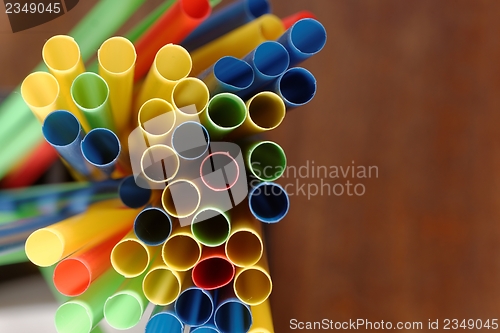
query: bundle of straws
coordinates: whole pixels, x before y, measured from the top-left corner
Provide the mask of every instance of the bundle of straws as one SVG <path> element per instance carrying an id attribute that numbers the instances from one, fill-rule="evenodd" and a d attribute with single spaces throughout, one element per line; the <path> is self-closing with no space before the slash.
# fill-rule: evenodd
<path id="1" fill-rule="evenodd" d="M 128 329 L 138 324 L 149 303 L 156 305 L 146 327 L 146 332 L 219 332 L 223 333 L 274 332 L 268 297 L 272 289 L 261 223 L 277 223 L 288 213 L 289 201 L 286 191 L 275 182 L 286 171 L 285 151 L 277 144 L 258 135 L 280 126 L 288 110 L 308 103 L 316 93 L 316 80 L 309 71 L 296 65 L 323 49 L 326 41 L 326 30 L 310 13 L 302 12 L 282 20 L 271 14 L 268 0 L 239 0 L 209 15 L 214 4 L 206 0 L 180 0 L 166 2 L 127 37 L 111 37 L 104 41 L 97 52 L 97 62 L 85 68 L 81 44 L 69 36 L 57 35 L 46 41 L 41 55 L 48 71 L 36 71 L 25 78 L 20 89 L 22 98 L 42 125 L 42 133 L 46 143 L 53 147 L 72 175 L 81 182 L 39 188 L 27 194 L 21 190 L 0 194 L 0 211 L 11 213 L 0 215 L 0 252 L 24 246 L 28 259 L 38 266 L 47 268 L 55 288 L 66 298 L 54 316 L 58 333 L 91 332 L 103 318 L 115 329 Z"/>

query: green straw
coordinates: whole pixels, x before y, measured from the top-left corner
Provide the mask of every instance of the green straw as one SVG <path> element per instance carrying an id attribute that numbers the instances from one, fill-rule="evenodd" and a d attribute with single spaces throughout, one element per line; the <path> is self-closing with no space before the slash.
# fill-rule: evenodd
<path id="1" fill-rule="evenodd" d="M 259 141 L 243 148 L 246 166 L 257 179 L 264 181 L 274 181 L 282 176 L 286 168 L 287 162 L 285 153 L 281 146 L 274 142 L 270 141 Z"/>
<path id="2" fill-rule="evenodd" d="M 104 306 L 104 315 L 108 323 L 115 329 L 123 330 L 131 328 L 138 324 L 149 302 L 145 296 L 142 289 L 142 283 L 147 271 L 134 279 L 126 279 L 117 292 L 108 298 Z"/>
<path id="3" fill-rule="evenodd" d="M 207 111 L 202 113 L 200 120 L 210 134 L 210 139 L 215 141 L 220 139 L 241 125 L 245 121 L 247 114 L 246 106 L 243 100 L 239 97 L 231 93 L 221 93 L 212 97 L 209 102 L 207 107 Z"/>
<path id="4" fill-rule="evenodd" d="M 104 318 L 103 311 L 104 305 L 108 297 L 113 294 L 124 280 L 124 278 L 111 268 L 90 285 L 89 289 L 83 294 L 75 298 L 68 301 L 60 306 L 56 312 L 55 319 L 56 328 L 59 333 L 88 333 Z"/>
<path id="5" fill-rule="evenodd" d="M 137 9 L 146 0 L 101 0 L 80 22 L 69 34 L 74 37 L 80 48 L 82 59 L 85 61 L 96 52 L 99 46 L 126 22 Z M 9 143 L 16 148 L 11 151 L 18 151 L 18 154 L 12 155 L 0 153 L 0 178 L 2 178 L 11 167 L 25 155 L 27 148 L 35 146 L 43 139 L 41 131 L 19 134 L 20 128 L 30 126 L 30 123 L 39 124 L 24 101 L 20 93 L 19 85 L 7 98 L 0 106 L 0 147 L 4 149 L 9 146 Z M 42 63 L 35 68 L 35 71 L 47 71 L 46 66 Z M 12 139 L 17 137 L 17 141 Z"/>
<path id="6" fill-rule="evenodd" d="M 9 252 L 4 254 L 0 254 L 0 266 L 13 264 L 27 262 L 29 261 L 27 257 L 23 245 L 23 247 L 20 248 L 13 251 L 9 251 Z"/>

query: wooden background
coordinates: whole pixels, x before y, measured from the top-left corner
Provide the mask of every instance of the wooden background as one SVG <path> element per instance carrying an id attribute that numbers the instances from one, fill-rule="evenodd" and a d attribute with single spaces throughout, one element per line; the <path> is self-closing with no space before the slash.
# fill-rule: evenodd
<path id="1" fill-rule="evenodd" d="M 329 318 L 336 321 L 360 318 L 376 321 L 423 321 L 448 318 L 496 318 L 500 316 L 500 225 L 500 152 L 498 128 L 500 124 L 500 1 L 381 0 L 377 1 L 345 0 L 271 0 L 276 14 L 285 16 L 303 9 L 312 10 L 326 27 L 328 34 L 327 46 L 321 53 L 303 65 L 317 76 L 319 90 L 313 102 L 288 114 L 283 126 L 268 136 L 286 149 L 289 165 L 299 167 L 305 164 L 345 166 L 353 165 L 378 166 L 379 178 L 350 180 L 366 186 L 365 196 L 291 196 L 291 210 L 285 220 L 268 228 L 268 240 L 274 287 L 272 302 L 277 333 L 288 332 L 290 318 L 307 321 Z M 40 53 L 44 40 L 57 33 L 65 33 L 97 1 L 85 0 L 69 14 L 43 26 L 16 34 L 11 34 L 5 14 L 0 14 L 0 88 L 10 89 L 20 82 L 41 59 Z M 320 179 L 300 179 L 301 183 L 319 184 Z M 326 179 L 330 184 L 345 183 L 345 179 Z M 152 8 L 159 1 L 148 1 L 146 6 Z M 135 19 L 146 13 L 140 10 Z M 296 182 L 289 178 L 281 183 Z"/>

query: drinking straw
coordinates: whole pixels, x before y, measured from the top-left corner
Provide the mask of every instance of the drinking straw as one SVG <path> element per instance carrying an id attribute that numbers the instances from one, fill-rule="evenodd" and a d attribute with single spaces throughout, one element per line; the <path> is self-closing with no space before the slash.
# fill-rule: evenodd
<path id="1" fill-rule="evenodd" d="M 231 232 L 225 246 L 225 252 L 227 257 L 235 266 L 242 267 L 246 267 L 254 265 L 261 259 L 263 252 L 262 229 L 261 223 L 254 218 L 249 212 L 246 206 L 240 205 L 232 211 Z"/>
<path id="2" fill-rule="evenodd" d="M 107 299 L 104 305 L 104 316 L 109 325 L 115 329 L 124 330 L 129 329 L 138 324 L 146 308 L 149 303 L 142 290 L 142 283 L 145 273 L 141 274 L 143 275 L 131 279 L 127 279 L 123 282 L 115 293 Z"/>
<path id="3" fill-rule="evenodd" d="M 303 10 L 282 19 L 282 21 L 285 27 L 285 29 L 289 29 L 291 27 L 299 20 L 307 18 L 316 19 L 315 15 L 311 12 L 306 10 Z"/>
<path id="4" fill-rule="evenodd" d="M 27 157 L 9 172 L 0 182 L 0 187 L 5 189 L 14 188 L 18 188 L 28 186 L 35 182 L 49 168 L 59 155 L 55 149 L 49 145 L 45 140 L 36 145 L 32 150 Z"/>
<path id="5" fill-rule="evenodd" d="M 267 300 L 272 290 L 272 281 L 270 276 L 266 254 L 264 253 L 258 263 L 253 266 L 247 267 L 237 267 L 233 285 L 235 294 L 243 303 L 253 306 L 258 305 Z"/>
<path id="6" fill-rule="evenodd" d="M 149 188 L 144 188 L 137 185 L 135 181 L 134 176 L 128 176 L 121 181 L 120 185 L 118 190 L 119 196 L 123 204 L 130 208 L 139 208 L 145 206 L 150 200 L 152 192 Z"/>
<path id="7" fill-rule="evenodd" d="M 134 222 L 134 232 L 138 239 L 148 246 L 155 246 L 162 245 L 170 235 L 172 228 L 172 222 L 168 214 L 162 208 L 151 206 L 143 209 L 137 216 Z"/>
<path id="8" fill-rule="evenodd" d="M 248 88 L 254 83 L 254 72 L 251 66 L 246 61 L 230 56 L 225 56 L 221 58 L 212 66 L 199 75 L 199 78 L 205 82 L 209 90 L 212 97 L 217 94 L 223 92 L 228 92 L 235 93 Z"/>
<path id="9" fill-rule="evenodd" d="M 191 75 L 197 76 L 204 70 L 208 68 L 223 56 L 232 56 L 238 58 L 242 58 L 263 42 L 269 40 L 275 40 L 285 32 L 283 24 L 279 18 L 271 14 L 266 14 L 224 35 L 201 47 L 191 53 L 193 66 Z"/>
<path id="10" fill-rule="evenodd" d="M 60 261 L 55 267 L 53 275 L 53 282 L 57 291 L 66 296 L 73 297 L 83 294 L 91 285 L 94 281 L 111 267 L 109 259 L 113 248 L 117 242 L 121 240 L 128 230 L 125 229 L 113 235 L 108 239 L 96 244 L 89 244 L 68 257 Z"/>
<path id="11" fill-rule="evenodd" d="M 280 76 L 288 69 L 290 62 L 290 58 L 288 52 L 284 46 L 274 41 L 268 41 L 262 43 L 249 54 L 243 58 L 252 68 L 255 76 L 253 84 L 249 87 L 243 90 L 238 92 L 238 95 L 246 99 L 257 93 L 259 89 Z"/>
<path id="12" fill-rule="evenodd" d="M 99 70 L 99 74 L 109 86 L 109 100 L 114 122 L 118 134 L 123 135 L 130 122 L 131 114 L 131 106 L 133 91 L 134 72 L 136 59 L 136 54 L 134 45 L 128 39 L 121 37 L 112 37 L 104 42 L 98 51 Z"/>
<path id="13" fill-rule="evenodd" d="M 80 47 L 81 56 L 84 61 L 93 55 L 98 46 L 124 23 L 136 10 L 146 0 L 100 0 L 92 9 L 75 27 L 69 34 L 75 38 Z M 16 93 L 17 88 L 9 96 L 0 107 L 0 123 L 2 127 L 0 131 L 0 145 L 4 147 L 6 142 L 10 142 L 11 134 L 16 132 L 20 124 L 25 124 L 33 121 L 29 109 L 22 99 L 21 95 Z M 21 137 L 32 145 L 38 142 L 42 139 L 41 132 L 34 132 L 27 136 L 16 135 Z M 41 62 L 35 69 L 35 71 L 46 70 L 44 65 Z M 8 164 L 12 165 L 17 158 L 10 158 Z M 0 159 L 4 164 L 8 159 Z M 24 148 L 21 144 L 19 148 Z"/>
<path id="14" fill-rule="evenodd" d="M 24 246 L 19 246 L 19 247 L 15 249 L 10 249 L 12 250 L 0 254 L 0 266 L 13 264 L 18 263 L 26 262 L 29 261 L 26 255 L 26 253 L 24 249 Z"/>
<path id="15" fill-rule="evenodd" d="M 40 229 L 31 234 L 27 240 L 25 247 L 28 258 L 35 264 L 43 267 L 50 266 L 92 241 L 96 242 L 107 238 L 127 226 L 131 227 L 133 219 L 137 212 L 136 210 L 120 208 L 119 200 L 109 200 L 91 205 L 86 212 L 64 220 L 48 227 Z"/>
<path id="16" fill-rule="evenodd" d="M 253 215 L 259 220 L 266 223 L 275 223 L 283 219 L 288 212 L 289 206 L 290 204 L 288 195 L 284 189 L 278 184 L 270 182 L 261 182 L 251 190 L 248 197 L 250 210 Z"/>
<path id="17" fill-rule="evenodd" d="M 146 245 L 137 238 L 133 230 L 132 230 L 127 234 L 113 247 L 110 258 L 113 268 L 120 274 L 127 278 L 134 278 L 144 273 L 150 264 L 154 255 L 156 248 Z"/>
<path id="18" fill-rule="evenodd" d="M 184 325 L 180 319 L 175 312 L 173 303 L 166 306 L 156 306 L 153 311 L 147 324 L 145 329 L 145 333 L 161 333 L 165 332 L 174 333 L 183 333 L 184 329 Z"/>
<path id="19" fill-rule="evenodd" d="M 179 179 L 168 183 L 163 192 L 161 198 L 163 207 L 167 213 L 176 218 L 186 218 L 194 214 L 200 205 L 201 197 L 199 188 L 191 181 L 183 179 Z"/>
<path id="20" fill-rule="evenodd" d="M 281 146 L 272 141 L 258 141 L 244 147 L 245 163 L 249 171 L 258 179 L 262 181 L 274 181 L 282 176 L 286 168 L 287 162 L 285 153 Z"/>
<path id="21" fill-rule="evenodd" d="M 226 191 L 234 187 L 237 183 L 240 177 L 240 168 L 235 158 L 228 152 L 217 151 L 208 155 L 202 162 L 200 168 L 200 173 L 201 179 L 205 186 L 211 190 L 217 192 Z"/>
<path id="22" fill-rule="evenodd" d="M 144 278 L 142 286 L 144 294 L 152 304 L 164 306 L 173 303 L 179 295 L 181 290 L 181 286 L 185 275 L 184 272 L 178 272 L 167 267 L 163 261 L 162 257 L 158 255 L 155 259 Z"/>
<path id="23" fill-rule="evenodd" d="M 240 97 L 230 93 L 220 93 L 211 98 L 207 107 L 207 111 L 200 115 L 200 120 L 208 132 L 211 139 L 214 140 L 219 140 L 241 125 L 244 121 L 246 119 L 247 113 L 246 105 Z"/>
<path id="24" fill-rule="evenodd" d="M 168 146 L 159 144 L 146 149 L 141 158 L 141 169 L 142 173 L 146 178 L 149 181 L 156 184 L 161 183 L 163 184 L 173 179 L 176 175 L 179 169 L 179 158 L 175 150 Z"/>
<path id="25" fill-rule="evenodd" d="M 60 88 L 61 103 L 64 103 L 62 108 L 67 109 L 75 115 L 86 130 L 89 129 L 86 120 L 76 106 L 71 96 L 71 86 L 76 77 L 84 72 L 85 68 L 78 43 L 72 37 L 64 35 L 56 35 L 47 40 L 44 45 L 42 51 L 42 58 L 50 73 L 56 78 Z"/>
<path id="26" fill-rule="evenodd" d="M 114 293 L 122 283 L 124 278 L 118 274 L 111 268 L 110 268 L 90 285 L 89 289 L 83 294 L 75 298 L 70 300 L 63 304 L 57 309 L 55 317 L 55 325 L 58 333 L 89 333 L 104 317 L 103 310 L 106 299 Z"/>
<path id="27" fill-rule="evenodd" d="M 193 333 L 219 333 L 221 332 L 214 327 L 216 326 L 207 325 L 203 325 L 205 326 L 197 327 L 192 327 L 190 331 L 188 332 Z"/>
<path id="28" fill-rule="evenodd" d="M 317 20 L 310 18 L 305 18 L 298 21 L 291 26 L 278 40 L 287 50 L 290 55 L 290 66 L 296 66 L 296 65 L 322 50 L 326 42 L 327 35 L 324 26 Z"/>
<path id="29" fill-rule="evenodd" d="M 304 68 L 299 67 L 295 67 L 289 69 L 273 83 L 269 87 L 272 91 L 276 92 L 283 100 L 287 108 L 288 109 L 304 105 L 310 102 L 314 97 L 316 93 L 316 80 L 313 74 Z"/>
<path id="30" fill-rule="evenodd" d="M 201 257 L 202 247 L 200 243 L 196 240 L 192 234 L 189 226 L 183 227 L 176 225 L 173 230 L 171 235 L 163 245 L 162 248 L 162 257 L 166 265 L 170 268 L 176 271 L 187 271 L 194 267 Z"/>
<path id="31" fill-rule="evenodd" d="M 262 303 L 256 306 L 251 306 L 251 310 L 253 319 L 253 323 L 250 329 L 249 333 L 274 333 L 274 330 L 271 309 L 270 302 L 271 301 L 267 300 Z"/>
<path id="32" fill-rule="evenodd" d="M 86 161 L 92 166 L 98 169 L 108 176 L 114 171 L 117 161 L 121 151 L 121 146 L 118 137 L 111 130 L 104 128 L 95 128 L 86 134 L 81 143 L 81 151 Z"/>
<path id="33" fill-rule="evenodd" d="M 45 119 L 42 126 L 42 131 L 45 139 L 71 167 L 82 175 L 88 177 L 91 175 L 91 171 L 85 162 L 85 161 L 81 148 L 81 144 L 85 134 L 77 118 L 70 112 L 63 110 L 56 110 L 48 115 Z"/>
<path id="34" fill-rule="evenodd" d="M 227 258 L 225 254 L 224 246 L 217 247 L 203 247 L 202 255 L 198 263 L 193 267 L 192 276 L 193 283 L 198 287 L 207 290 L 211 290 L 220 288 L 230 283 L 234 277 L 235 269 L 232 263 Z"/>
<path id="35" fill-rule="evenodd" d="M 190 54 L 181 46 L 173 44 L 167 44 L 160 49 L 156 55 L 146 78 L 140 90 L 136 103 L 137 109 L 141 106 L 148 100 L 154 98 L 161 98 L 171 103 L 172 91 L 178 80 L 182 79 L 188 76 L 192 68 L 192 62 Z M 139 64 L 136 64 L 136 69 Z M 140 51 L 137 47 L 139 53 Z"/>
<path id="36" fill-rule="evenodd" d="M 248 110 L 248 114 L 243 124 L 231 132 L 227 137 L 229 139 L 236 139 L 242 137 L 256 134 L 271 130 L 279 126 L 283 120 L 286 114 L 286 107 L 281 97 L 274 93 L 269 91 L 263 91 L 258 93 L 248 100 L 246 104 Z"/>
<path id="37" fill-rule="evenodd" d="M 172 90 L 171 100 L 174 107 L 181 114 L 185 115 L 192 110 L 197 113 L 189 113 L 188 116 L 198 115 L 202 113 L 207 107 L 210 97 L 210 93 L 205 83 L 197 78 L 188 77 L 179 80 L 175 85 Z M 195 108 L 185 108 L 194 104 Z"/>
<path id="38" fill-rule="evenodd" d="M 167 0 L 162 2 L 158 7 L 147 16 L 143 19 L 130 31 L 125 35 L 126 38 L 133 42 L 137 41 L 161 16 L 164 12 L 168 10 L 177 0 Z"/>
<path id="39" fill-rule="evenodd" d="M 216 247 L 225 243 L 229 236 L 231 229 L 231 223 L 228 214 L 216 208 L 207 208 L 200 210 L 194 215 L 191 226 L 193 236 L 202 244 L 209 247 Z"/>
<path id="40" fill-rule="evenodd" d="M 74 80 L 71 86 L 71 97 L 78 108 L 83 114 L 91 128 L 106 128 L 112 131 L 116 132 L 116 128 L 113 117 L 111 106 L 109 99 L 110 91 L 107 83 L 100 75 L 90 72 L 86 72 L 77 76 Z"/>
<path id="41" fill-rule="evenodd" d="M 214 321 L 217 328 L 221 333 L 244 333 L 248 332 L 252 324 L 252 314 L 249 306 L 243 303 L 235 297 L 234 292 L 230 285 L 217 291 L 217 296 L 216 309 L 214 315 Z"/>
<path id="42" fill-rule="evenodd" d="M 195 286 L 190 278 L 186 277 L 184 280 L 182 290 L 174 305 L 175 311 L 177 315 L 184 324 L 192 326 L 200 326 L 206 324 L 212 316 L 214 312 L 214 300 L 211 292 Z"/>
<path id="43" fill-rule="evenodd" d="M 135 79 L 138 80 L 144 76 L 150 68 L 157 53 L 165 44 L 172 43 L 178 44 L 205 19 L 209 16 L 211 9 L 210 3 L 206 0 L 179 0 L 166 11 L 137 41 L 136 45 L 138 56 L 135 74 Z"/>
<path id="44" fill-rule="evenodd" d="M 159 144 L 168 145 L 170 142 L 171 133 L 176 123 L 176 112 L 174 112 L 174 107 L 168 102 L 162 99 L 154 98 L 147 101 L 140 107 L 138 115 L 138 123 L 148 142 L 149 146 L 151 146 Z"/>
<path id="45" fill-rule="evenodd" d="M 186 160 L 195 160 L 203 156 L 207 151 L 210 145 L 210 137 L 206 128 L 198 122 L 192 121 L 185 121 L 175 128 L 172 134 L 171 143 L 172 147 L 178 156 Z"/>
<path id="46" fill-rule="evenodd" d="M 21 85 L 21 94 L 24 101 L 39 121 L 42 123 L 49 113 L 64 105 L 61 101 L 60 96 L 60 87 L 58 82 L 54 76 L 45 72 L 35 72 L 28 75 L 23 81 Z"/>
<path id="47" fill-rule="evenodd" d="M 261 16 L 270 12 L 270 3 L 266 0 L 239 0 L 216 11 L 187 36 L 181 43 L 187 50 L 192 51 L 209 42 Z"/>

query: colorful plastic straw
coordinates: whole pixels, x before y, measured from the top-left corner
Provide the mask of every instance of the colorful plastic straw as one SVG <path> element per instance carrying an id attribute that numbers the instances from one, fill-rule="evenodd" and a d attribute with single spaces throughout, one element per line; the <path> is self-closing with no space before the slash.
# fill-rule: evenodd
<path id="1" fill-rule="evenodd" d="M 206 128 L 198 122 L 190 121 L 186 121 L 175 128 L 172 134 L 171 144 L 177 155 L 183 159 L 190 160 L 194 160 L 203 156 L 207 151 L 210 145 L 210 137 Z"/>
<path id="2" fill-rule="evenodd" d="M 128 176 L 121 181 L 120 185 L 118 190 L 119 196 L 123 204 L 124 204 L 128 207 L 136 209 L 145 206 L 150 200 L 152 193 L 151 189 L 138 186 L 135 181 L 134 176 Z"/>
<path id="3" fill-rule="evenodd" d="M 228 152 L 217 151 L 208 155 L 202 162 L 200 168 L 200 174 L 203 184 L 212 191 L 219 192 L 225 192 L 234 187 L 238 182 L 242 171 L 236 159 Z M 208 195 L 213 195 L 212 193 L 208 192 Z"/>
<path id="4" fill-rule="evenodd" d="M 289 109 L 304 105 L 310 102 L 315 96 L 317 87 L 316 84 L 316 80 L 313 74 L 304 68 L 299 67 L 295 67 L 289 69 L 270 86 L 270 90 L 276 92 L 283 100 L 288 110 Z"/>
<path id="5" fill-rule="evenodd" d="M 120 274 L 127 278 L 134 278 L 144 273 L 150 264 L 154 256 L 156 248 L 148 246 L 139 240 L 132 229 L 128 234 L 123 237 L 118 243 L 116 243 L 111 253 L 111 263 L 114 269 Z"/>
<path id="6" fill-rule="evenodd" d="M 42 130 L 45 139 L 51 146 L 55 148 L 61 157 L 75 170 L 83 176 L 88 177 L 91 175 L 91 171 L 85 161 L 81 148 L 81 143 L 85 134 L 77 118 L 70 112 L 63 110 L 56 110 L 48 115 L 43 122 Z"/>
<path id="7" fill-rule="evenodd" d="M 192 234 L 189 226 L 185 227 L 176 226 L 171 235 L 167 240 L 162 247 L 162 257 L 166 265 L 170 268 L 177 271 L 187 271 L 194 267 L 201 257 L 202 251 L 202 245 L 196 240 Z"/>
<path id="8" fill-rule="evenodd" d="M 124 280 L 124 278 L 118 274 L 111 268 L 92 283 L 87 291 L 82 295 L 68 301 L 60 306 L 56 312 L 55 319 L 55 325 L 58 333 L 89 333 L 104 317 L 103 310 L 106 299 L 114 293 Z"/>
<path id="9" fill-rule="evenodd" d="M 290 55 L 290 66 L 296 66 L 296 65 L 322 50 L 326 42 L 327 35 L 324 26 L 317 20 L 310 18 L 305 18 L 298 21 L 291 26 L 278 40 L 287 50 Z"/>
<path id="10" fill-rule="evenodd" d="M 163 209 L 152 206 L 143 209 L 137 216 L 134 222 L 134 231 L 137 238 L 147 245 L 152 246 L 162 245 L 170 235 L 172 228 L 172 222 L 168 214 Z"/>
<path id="11" fill-rule="evenodd" d="M 288 69 L 290 62 L 290 58 L 287 50 L 280 44 L 274 41 L 268 41 L 262 43 L 254 50 L 242 59 L 250 64 L 254 73 L 254 81 L 250 87 L 238 92 L 238 95 L 246 99 L 254 95 L 261 88 L 284 73 Z"/>
<path id="12" fill-rule="evenodd" d="M 138 109 L 148 100 L 154 98 L 161 98 L 171 103 L 172 91 L 177 82 L 182 79 L 187 77 L 191 71 L 192 67 L 192 62 L 190 54 L 181 46 L 173 44 L 167 44 L 160 49 L 157 53 L 146 78 L 139 92 L 136 104 Z"/>
<path id="13" fill-rule="evenodd" d="M 241 125 L 245 121 L 247 114 L 246 106 L 242 99 L 235 95 L 230 93 L 221 93 L 212 97 L 209 102 L 206 112 L 202 113 L 200 117 L 200 120 L 207 130 L 212 140 L 219 140 Z"/>
<path id="14" fill-rule="evenodd" d="M 162 205 L 166 212 L 172 216 L 178 218 L 186 218 L 195 213 L 199 206 L 201 201 L 201 196 L 199 188 L 192 182 L 184 179 L 180 179 L 169 183 L 162 193 Z"/>
<path id="15" fill-rule="evenodd" d="M 192 327 L 190 331 L 190 333 L 220 333 L 220 331 L 215 328 L 217 327 L 213 326 L 206 325 L 199 327 Z"/>
<path id="16" fill-rule="evenodd" d="M 278 184 L 270 182 L 261 182 L 251 190 L 248 196 L 250 210 L 255 217 L 259 220 L 266 223 L 277 223 L 287 215 L 290 203 L 288 195 L 284 189 Z"/>
<path id="17" fill-rule="evenodd" d="M 272 290 L 272 281 L 270 277 L 266 253 L 264 253 L 258 263 L 250 267 L 237 267 L 233 285 L 235 294 L 240 300 L 246 304 L 253 306 L 258 305 L 267 300 Z"/>
<path id="18" fill-rule="evenodd" d="M 286 106 L 281 97 L 274 93 L 269 91 L 263 91 L 255 95 L 246 102 L 248 114 L 243 124 L 231 132 L 227 137 L 229 139 L 235 139 L 260 133 L 274 129 L 280 125 L 286 114 Z"/>
<path id="19" fill-rule="evenodd" d="M 211 292 L 194 286 L 190 278 L 185 277 L 181 293 L 175 302 L 174 307 L 178 316 L 184 324 L 192 326 L 200 326 L 206 324 L 212 316 L 214 312 L 214 301 Z"/>
<path id="20" fill-rule="evenodd" d="M 127 279 L 123 282 L 115 293 L 107 299 L 104 305 L 104 316 L 109 325 L 115 329 L 124 330 L 129 329 L 138 324 L 148 304 L 149 303 L 142 290 L 142 282 L 145 274 L 131 279 Z"/>
<path id="21" fill-rule="evenodd" d="M 179 169 L 180 164 L 178 155 L 175 150 L 168 146 L 159 144 L 146 149 L 143 154 L 141 160 L 141 170 L 143 174 L 149 182 L 163 184 L 172 180 L 176 175 Z"/>
<path id="22" fill-rule="evenodd" d="M 137 55 L 136 54 L 134 45 L 127 39 L 122 37 L 112 37 L 104 42 L 98 51 L 99 70 L 99 74 L 109 86 L 109 99 L 110 105 L 113 115 L 113 122 L 116 126 L 117 134 L 122 135 L 129 125 L 131 117 L 131 107 L 133 86 L 135 65 Z"/>
<path id="23" fill-rule="evenodd" d="M 145 329 L 145 333 L 162 333 L 166 332 L 173 333 L 183 333 L 184 329 L 184 324 L 177 315 L 174 309 L 174 303 L 166 306 L 156 306 L 153 311 L 147 324 Z"/>
<path id="24" fill-rule="evenodd" d="M 244 333 L 248 332 L 252 324 L 252 314 L 249 306 L 243 303 L 235 297 L 234 293 L 230 285 L 217 291 L 216 309 L 214 315 L 214 321 L 217 328 L 221 333 L 232 333 L 239 332 Z"/>
<path id="25" fill-rule="evenodd" d="M 282 176 L 286 168 L 287 162 L 285 153 L 281 146 L 272 141 L 257 141 L 243 148 L 247 169 L 258 179 L 262 181 L 274 181 Z"/>
<path id="26" fill-rule="evenodd" d="M 71 297 L 79 296 L 85 292 L 91 285 L 94 281 L 111 267 L 109 258 L 112 250 L 116 243 L 127 233 L 126 229 L 97 244 L 92 244 L 81 249 L 70 256 L 60 261 L 54 269 L 53 277 L 53 281 L 56 288 L 61 294 Z"/>
<path id="27" fill-rule="evenodd" d="M 182 44 L 187 50 L 192 51 L 233 30 L 261 16 L 270 12 L 270 3 L 266 0 L 239 0 L 216 11 L 202 23 L 183 40 Z"/>
<path id="28" fill-rule="evenodd" d="M 234 277 L 235 269 L 232 263 L 227 258 L 224 250 L 224 246 L 220 246 L 218 247 L 204 247 L 203 250 L 202 255 L 199 261 L 194 267 L 192 271 L 192 280 L 197 287 L 207 290 L 211 290 L 220 288 L 230 283 Z"/>
<path id="29" fill-rule="evenodd" d="M 274 329 L 271 309 L 270 302 L 271 301 L 267 300 L 260 304 L 256 306 L 252 306 L 251 309 L 253 319 L 253 323 L 248 333 L 274 333 Z"/>
<path id="30" fill-rule="evenodd" d="M 145 277 L 144 278 L 142 287 L 145 295 L 150 302 L 154 304 L 164 306 L 173 303 L 178 297 L 181 291 L 181 287 L 185 276 L 185 272 L 178 272 L 167 267 L 163 261 L 162 257 L 159 254 L 155 259 Z"/>
<path id="31" fill-rule="evenodd" d="M 141 78 L 146 74 L 154 60 L 156 54 L 165 44 L 172 43 L 178 44 L 205 19 L 208 17 L 211 11 L 211 7 L 208 0 L 178 0 L 169 10 L 165 12 L 143 36 L 137 41 L 136 45 L 138 56 L 135 74 L 136 81 Z"/>
<path id="32" fill-rule="evenodd" d="M 226 56 L 221 58 L 212 66 L 201 74 L 199 76 L 206 84 L 212 97 L 217 94 L 224 92 L 236 93 L 249 88 L 254 82 L 254 72 L 251 66 L 247 62 L 231 56 Z"/>
<path id="33" fill-rule="evenodd" d="M 216 247 L 225 243 L 227 240 L 231 231 L 231 225 L 228 214 L 216 208 L 206 208 L 197 212 L 194 216 L 191 225 L 192 235 L 202 244 L 209 247 Z"/>
<path id="34" fill-rule="evenodd" d="M 85 135 L 81 143 L 81 151 L 86 161 L 93 167 L 97 168 L 107 176 L 109 176 L 115 169 L 121 150 L 120 142 L 115 133 L 105 128 L 95 128 Z"/>
<path id="35" fill-rule="evenodd" d="M 285 32 L 283 24 L 279 18 L 270 14 L 266 14 L 222 36 L 199 48 L 191 54 L 193 64 L 192 75 L 196 76 L 216 62 L 219 59 L 224 56 L 232 56 L 238 58 L 242 58 L 263 42 L 269 40 L 275 40 Z"/>
<path id="36" fill-rule="evenodd" d="M 53 75 L 45 72 L 34 72 L 26 77 L 21 85 L 21 94 L 23 99 L 28 106 L 39 121 L 43 122 L 47 115 L 59 107 L 64 105 L 60 100 L 60 88 L 59 84 Z"/>
<path id="37" fill-rule="evenodd" d="M 28 258 L 36 265 L 44 267 L 50 266 L 92 241 L 98 242 L 109 237 L 127 226 L 132 226 L 133 219 L 138 212 L 131 209 L 124 209 L 120 208 L 119 200 L 105 201 L 90 206 L 86 212 L 62 221 L 45 228 L 40 229 L 31 234 L 27 240 L 25 247 Z"/>
<path id="38" fill-rule="evenodd" d="M 63 35 L 56 35 L 47 40 L 43 47 L 42 52 L 43 60 L 49 71 L 58 81 L 60 88 L 61 103 L 65 103 L 60 107 L 67 109 L 75 115 L 86 130 L 89 129 L 86 120 L 81 112 L 76 107 L 72 99 L 70 90 L 73 82 L 78 75 L 82 74 L 85 70 L 78 43 L 72 37 Z"/>
<path id="39" fill-rule="evenodd" d="M 71 97 L 78 108 L 83 114 L 91 128 L 106 128 L 112 131 L 116 132 L 116 127 L 114 122 L 113 115 L 111 108 L 111 104 L 109 100 L 110 91 L 107 82 L 100 76 L 91 72 L 86 72 L 77 76 L 74 80 L 71 86 Z"/>
<path id="40" fill-rule="evenodd" d="M 192 116 L 201 114 L 207 107 L 210 97 L 210 93 L 205 83 L 197 78 L 188 77 L 180 80 L 176 83 L 172 90 L 172 97 L 171 95 L 172 104 L 181 115 L 186 115 L 186 109 L 190 111 L 193 110 L 197 112 L 188 114 L 187 115 Z M 194 105 L 196 109 L 190 108 L 185 108 Z"/>
<path id="41" fill-rule="evenodd" d="M 176 112 L 174 112 L 174 107 L 168 102 L 159 98 L 152 98 L 144 103 L 139 109 L 138 118 L 138 122 L 140 127 L 150 146 L 161 144 L 166 145 L 170 144 L 171 134 L 177 121 Z"/>
<path id="42" fill-rule="evenodd" d="M 225 245 L 225 252 L 227 257 L 235 266 L 242 267 L 246 267 L 254 265 L 261 259 L 263 252 L 262 229 L 261 223 L 253 217 L 247 209 L 247 208 L 240 205 L 232 211 L 231 233 Z"/>

